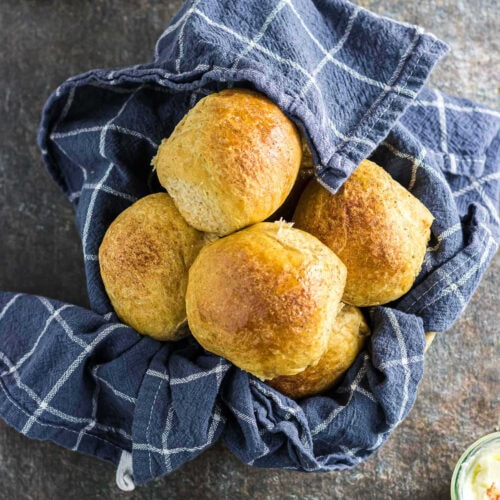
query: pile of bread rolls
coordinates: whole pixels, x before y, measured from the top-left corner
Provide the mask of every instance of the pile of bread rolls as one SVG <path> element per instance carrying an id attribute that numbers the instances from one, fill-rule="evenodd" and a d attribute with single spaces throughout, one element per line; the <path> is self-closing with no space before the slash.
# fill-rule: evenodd
<path id="1" fill-rule="evenodd" d="M 423 204 L 389 176 L 382 168 L 365 159 L 335 195 L 312 178 L 303 190 L 313 158 L 293 123 L 266 97 L 251 90 L 229 89 L 205 97 L 182 118 L 169 138 L 163 140 L 152 162 L 165 192 L 145 196 L 120 214 L 106 232 L 99 251 L 100 270 L 106 290 L 118 317 L 139 332 L 162 341 L 173 341 L 191 333 L 206 350 L 224 357 L 294 399 L 317 394 L 329 389 L 353 362 L 370 331 L 359 307 L 384 304 L 403 296 L 411 287 L 422 265 L 433 217 Z M 295 208 L 292 220 L 265 221 L 291 210 Z"/>

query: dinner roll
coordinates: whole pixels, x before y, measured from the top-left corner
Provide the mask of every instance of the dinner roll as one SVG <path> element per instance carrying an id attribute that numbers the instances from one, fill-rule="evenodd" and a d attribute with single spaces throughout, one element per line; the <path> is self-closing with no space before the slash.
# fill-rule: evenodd
<path id="1" fill-rule="evenodd" d="M 159 340 L 176 340 L 185 335 L 186 329 L 179 328 L 186 322 L 185 297 L 189 267 L 204 243 L 205 236 L 187 224 L 179 213 L 169 195 L 165 193 L 157 193 L 142 198 L 120 214 L 109 227 L 99 248 L 99 263 L 104 286 L 116 313 L 122 321 L 141 333 Z"/>
<path id="2" fill-rule="evenodd" d="M 264 380 L 298 373 L 317 361 L 326 349 L 332 326 L 338 311 L 346 277 L 345 267 L 332 251 L 311 235 L 282 222 L 258 224 L 216 241 L 203 248 L 190 269 L 186 298 L 188 324 L 194 336 L 205 349 L 228 359 L 234 364 Z"/>
<path id="3" fill-rule="evenodd" d="M 163 140 L 153 161 L 160 182 L 169 192 L 180 212 L 190 225 L 202 231 L 224 235 L 269 217 L 285 200 L 293 185 L 301 162 L 301 141 L 295 126 L 273 102 L 257 92 L 241 89 L 228 89 L 201 99 L 182 119 L 169 138 Z"/>
<path id="4" fill-rule="evenodd" d="M 356 357 L 363 347 L 365 340 L 370 333 L 368 326 L 360 310 L 353 306 L 345 305 L 339 313 L 335 321 L 330 333 L 327 349 L 316 365 L 310 366 L 295 376 L 281 376 L 269 381 L 268 384 L 289 397 L 296 399 L 321 393 L 330 388 L 351 365 Z"/>
<path id="5" fill-rule="evenodd" d="M 293 217 L 297 227 L 313 234 L 334 251 L 347 267 L 347 283 L 342 301 L 357 306 L 369 306 L 383 304 L 399 298 L 409 290 L 421 268 L 430 232 L 433 216 L 422 203 L 398 183 L 384 169 L 365 159 L 335 194 L 331 194 L 315 180 L 306 187 Z"/>

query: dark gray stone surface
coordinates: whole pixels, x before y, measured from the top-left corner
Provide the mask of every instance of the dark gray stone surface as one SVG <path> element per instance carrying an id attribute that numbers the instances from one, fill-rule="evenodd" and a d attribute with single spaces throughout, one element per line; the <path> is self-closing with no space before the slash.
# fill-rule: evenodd
<path id="1" fill-rule="evenodd" d="M 239 463 L 221 444 L 166 478 L 160 479 L 129 494 L 121 494 L 114 485 L 114 467 L 50 444 L 28 440 L 0 422 L 0 499 L 145 498 L 253 498 L 432 499 L 447 498 L 452 469 L 466 445 L 499 425 L 499 315 L 500 255 L 497 256 L 461 320 L 447 334 L 438 335 L 426 357 L 426 371 L 416 404 L 408 418 L 374 456 L 351 472 L 325 474 L 306 474 L 255 469 Z M 43 168 L 34 140 L 41 109 L 51 90 L 69 76 L 96 67 L 120 66 L 149 61 L 157 36 L 180 5 L 181 1 L 141 0 L 1 0 L 0 5 L 0 285 L 0 290 L 22 291 L 49 296 L 82 305 L 87 304 L 80 244 L 74 226 L 72 209 Z M 452 53 L 442 62 L 430 80 L 438 88 L 491 105 L 498 105 L 499 46 L 498 41 L 499 24 L 496 0 L 426 0 L 405 3 L 395 0 L 364 0 L 358 3 L 383 15 L 421 25 L 452 45 Z"/>

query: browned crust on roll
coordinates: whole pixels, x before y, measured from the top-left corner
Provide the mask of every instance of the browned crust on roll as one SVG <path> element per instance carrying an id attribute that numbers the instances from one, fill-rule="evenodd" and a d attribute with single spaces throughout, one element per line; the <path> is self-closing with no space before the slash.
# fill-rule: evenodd
<path id="1" fill-rule="evenodd" d="M 204 348 L 229 360 L 239 367 L 264 380 L 281 375 L 298 373 L 319 359 L 326 347 L 332 324 L 337 313 L 345 281 L 345 267 L 333 253 L 313 236 L 282 223 L 261 223 L 207 245 L 199 254 L 190 270 L 186 297 L 188 322 L 192 333 Z"/>
<path id="2" fill-rule="evenodd" d="M 364 160 L 336 194 L 331 194 L 316 181 L 312 181 L 306 188 L 300 200 L 294 215 L 296 226 L 316 236 L 337 254 L 347 267 L 348 275 L 343 301 L 358 306 L 366 306 L 383 304 L 399 298 L 410 289 L 421 267 L 429 238 L 433 216 L 422 203 L 398 183 L 384 170 L 371 161 Z"/>
<path id="3" fill-rule="evenodd" d="M 289 397 L 297 399 L 322 393 L 333 386 L 345 371 L 350 367 L 357 355 L 363 347 L 366 339 L 370 332 L 369 328 L 360 310 L 353 306 L 345 305 L 336 317 L 329 339 L 327 349 L 316 365 L 310 366 L 295 376 L 281 376 L 269 381 L 268 384 Z"/>
<path id="4" fill-rule="evenodd" d="M 189 267 L 205 241 L 205 236 L 188 225 L 181 216 L 170 197 L 165 193 L 158 193 L 142 198 L 120 214 L 109 227 L 99 248 L 99 261 L 101 274 L 106 291 L 117 314 L 121 320 L 141 333 L 160 340 L 175 340 L 186 333 L 178 328 L 186 321 L 185 302 L 185 294 Z"/>
<path id="5" fill-rule="evenodd" d="M 275 104 L 263 95 L 250 90 L 238 89 L 228 89 L 204 98 L 186 114 L 169 138 L 163 141 L 153 162 L 160 182 L 172 196 L 180 212 L 190 225 L 200 230 L 220 235 L 224 235 L 246 226 L 266 219 L 283 203 L 292 188 L 299 169 L 302 153 L 300 138 L 296 127 Z"/>

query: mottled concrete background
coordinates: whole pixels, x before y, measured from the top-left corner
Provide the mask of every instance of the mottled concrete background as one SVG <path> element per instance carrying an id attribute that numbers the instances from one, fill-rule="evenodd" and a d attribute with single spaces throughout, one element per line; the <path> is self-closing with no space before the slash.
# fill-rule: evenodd
<path id="1" fill-rule="evenodd" d="M 499 423 L 499 315 L 500 255 L 496 257 L 468 309 L 452 330 L 436 338 L 426 358 L 426 371 L 416 404 L 410 415 L 377 454 L 353 471 L 327 474 L 305 474 L 254 469 L 241 464 L 221 446 L 217 446 L 177 472 L 126 495 L 119 493 L 114 484 L 114 467 L 91 458 L 73 453 L 48 443 L 30 441 L 0 422 L 0 499 L 69 499 L 122 497 L 137 498 L 232 498 L 248 498 L 432 499 L 447 498 L 452 469 L 463 449 L 478 437 L 493 430 Z M 145 0 L 1 0 L 0 5 L 0 222 L 0 289 L 36 293 L 83 305 L 86 301 L 80 243 L 74 228 L 72 209 L 45 172 L 34 142 L 41 109 L 51 90 L 67 77 L 91 68 L 128 65 L 149 60 L 157 38 L 181 1 Z M 449 43 L 452 50 L 430 79 L 438 89 L 465 96 L 489 105 L 498 105 L 499 50 L 498 39 L 500 28 L 497 0 L 440 0 L 432 1 L 362 0 L 360 4 L 380 14 L 421 25 Z"/>

